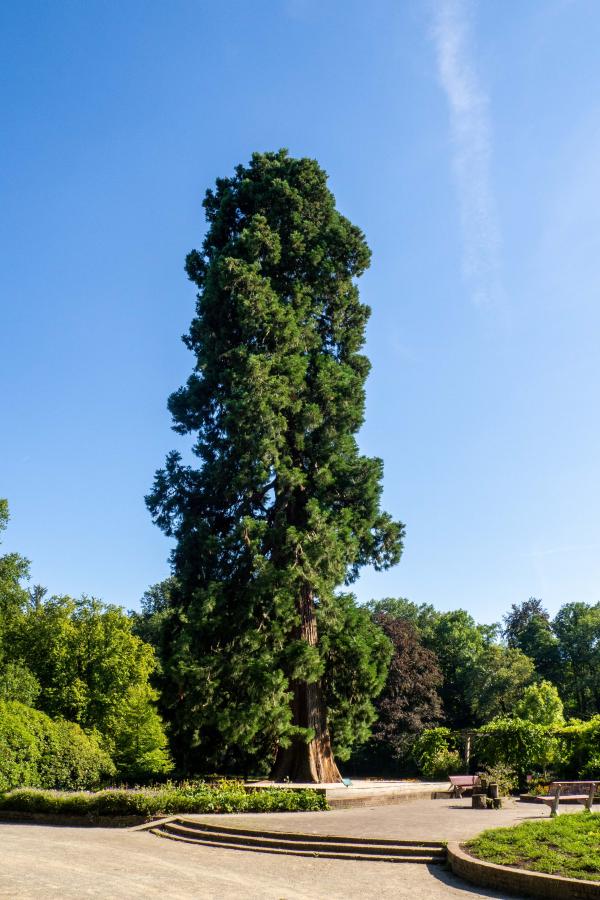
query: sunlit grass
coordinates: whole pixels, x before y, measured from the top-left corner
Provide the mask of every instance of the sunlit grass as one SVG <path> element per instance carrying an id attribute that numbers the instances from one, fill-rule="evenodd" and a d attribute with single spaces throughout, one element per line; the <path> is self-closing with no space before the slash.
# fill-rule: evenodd
<path id="1" fill-rule="evenodd" d="M 575 814 L 564 814 L 552 819 L 525 823 L 509 828 L 500 828 L 486 831 L 465 845 L 468 852 L 477 857 L 497 864 L 521 867 L 534 871 L 577 878 L 600 881 L 600 815 L 584 812 Z"/>

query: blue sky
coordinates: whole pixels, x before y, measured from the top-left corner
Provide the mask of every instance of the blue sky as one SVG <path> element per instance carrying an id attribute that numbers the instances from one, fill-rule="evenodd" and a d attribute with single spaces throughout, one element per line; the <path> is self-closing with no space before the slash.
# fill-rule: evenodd
<path id="1" fill-rule="evenodd" d="M 0 272 L 0 495 L 8 496 L 13 517 L 3 546 L 32 559 L 32 579 L 59 593 L 87 593 L 134 608 L 146 587 L 168 574 L 169 543 L 151 522 L 142 500 L 167 451 L 182 444 L 171 430 L 165 399 L 188 375 L 193 360 L 179 339 L 194 312 L 194 289 L 182 272 L 185 252 L 201 243 L 204 228 L 201 201 L 205 188 L 255 151 L 287 146 L 293 154 L 316 157 L 326 169 L 340 209 L 364 229 L 373 252 L 372 268 L 362 280 L 362 296 L 374 309 L 367 336 L 372 366 L 361 446 L 385 460 L 385 507 L 407 524 L 406 549 L 400 565 L 386 574 L 365 573 L 355 589 L 361 600 L 393 594 L 447 609 L 462 606 L 483 621 L 496 621 L 509 605 L 536 594 L 554 612 L 563 601 L 600 601 L 599 277 L 600 273 L 600 6 L 592 0 L 510 0 L 503 2 L 360 0 L 86 1 L 29 1 L 0 6 L 2 144 L 0 148 L 0 233 L 3 251 Z"/>

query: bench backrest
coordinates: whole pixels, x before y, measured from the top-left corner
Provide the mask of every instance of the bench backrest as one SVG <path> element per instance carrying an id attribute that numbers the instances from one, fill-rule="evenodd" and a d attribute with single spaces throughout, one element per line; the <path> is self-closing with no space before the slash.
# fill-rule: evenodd
<path id="1" fill-rule="evenodd" d="M 471 775 L 450 775 L 449 780 L 452 785 L 459 787 L 470 787 L 475 785 L 478 780 L 477 776 Z"/>
<path id="2" fill-rule="evenodd" d="M 580 795 L 587 794 L 593 784 L 596 789 L 600 782 L 590 781 L 574 781 L 572 782 L 553 782 L 550 786 L 549 791 L 549 795 L 555 794 L 560 787 L 560 796 Z"/>

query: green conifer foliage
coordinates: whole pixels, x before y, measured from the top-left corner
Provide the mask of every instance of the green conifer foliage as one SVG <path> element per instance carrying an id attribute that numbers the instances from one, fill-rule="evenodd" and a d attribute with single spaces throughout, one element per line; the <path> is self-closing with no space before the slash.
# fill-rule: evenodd
<path id="1" fill-rule="evenodd" d="M 204 200 L 208 229 L 202 250 L 189 253 L 185 270 L 198 287 L 197 312 L 184 341 L 196 358 L 188 383 L 169 398 L 176 432 L 194 435 L 198 466 L 184 465 L 178 453 L 170 453 L 146 501 L 156 523 L 177 541 L 172 560 L 177 583 L 165 620 L 172 729 L 180 762 L 192 768 L 251 768 L 275 757 L 274 776 L 299 781 L 330 781 L 340 779 L 331 749 L 330 726 L 339 733 L 343 757 L 347 755 L 350 729 L 362 737 L 373 716 L 371 700 L 383 686 L 390 647 L 367 616 L 348 616 L 347 599 L 336 595 L 336 587 L 353 581 L 364 564 L 383 569 L 399 561 L 404 527 L 380 510 L 382 461 L 360 454 L 355 436 L 362 423 L 369 361 L 361 351 L 370 308 L 360 302 L 355 280 L 369 266 L 370 252 L 361 231 L 338 212 L 324 172 L 314 160 L 290 158 L 286 152 L 254 154 L 248 166 L 238 166 L 233 177 L 220 179 Z M 357 719 L 349 730 L 339 718 L 342 708 Z M 339 627 L 340 621 L 352 622 L 352 641 Z"/>

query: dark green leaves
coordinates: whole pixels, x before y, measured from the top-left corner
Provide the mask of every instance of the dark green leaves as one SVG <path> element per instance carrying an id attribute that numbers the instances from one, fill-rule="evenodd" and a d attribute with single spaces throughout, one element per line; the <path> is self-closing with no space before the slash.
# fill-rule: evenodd
<path id="1" fill-rule="evenodd" d="M 196 359 L 188 383 L 169 398 L 176 432 L 193 434 L 197 466 L 183 467 L 175 454 L 158 474 L 147 502 L 156 523 L 178 541 L 172 558 L 178 586 L 167 622 L 165 671 L 172 681 L 169 708 L 184 757 L 191 745 L 213 766 L 236 758 L 240 765 L 272 755 L 277 744 L 287 742 L 296 727 L 290 712 L 292 682 L 325 678 L 328 686 L 328 711 L 340 749 L 365 736 L 374 714 L 370 699 L 382 686 L 381 668 L 388 656 L 387 644 L 376 637 L 368 617 L 351 617 L 352 601 L 346 599 L 344 617 L 355 629 L 354 684 L 346 660 L 347 634 L 336 629 L 342 601 L 334 596 L 337 586 L 354 579 L 362 565 L 384 568 L 399 561 L 404 527 L 380 511 L 382 462 L 361 455 L 355 438 L 364 418 L 364 386 L 370 363 L 362 353 L 369 310 L 360 300 L 355 280 L 369 264 L 370 254 L 362 232 L 337 211 L 323 171 L 313 159 L 294 159 L 283 151 L 254 155 L 248 166 L 238 166 L 231 178 L 219 179 L 203 201 L 209 226 L 201 250 L 191 251 L 185 270 L 198 287 L 196 315 L 184 340 Z M 314 647 L 300 646 L 297 633 L 301 596 L 311 596 L 319 611 L 320 639 Z M 336 665 L 347 675 L 331 676 Z"/>

